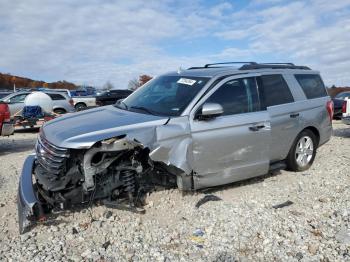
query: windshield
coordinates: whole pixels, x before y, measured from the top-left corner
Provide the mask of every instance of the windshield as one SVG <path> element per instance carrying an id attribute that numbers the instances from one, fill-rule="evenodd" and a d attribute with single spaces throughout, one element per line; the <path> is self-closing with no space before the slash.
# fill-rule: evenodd
<path id="1" fill-rule="evenodd" d="M 166 116 L 179 116 L 191 101 L 202 88 L 208 82 L 209 78 L 197 77 L 171 76 L 161 76 L 152 80 L 143 86 L 124 100 L 121 104 L 125 106 L 127 110 L 134 111 L 138 111 L 143 113 Z"/>

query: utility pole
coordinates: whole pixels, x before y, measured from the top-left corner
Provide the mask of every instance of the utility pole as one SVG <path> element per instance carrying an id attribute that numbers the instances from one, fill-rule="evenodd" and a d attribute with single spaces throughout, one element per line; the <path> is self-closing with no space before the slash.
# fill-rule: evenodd
<path id="1" fill-rule="evenodd" d="M 14 83 L 13 87 L 13 91 L 16 92 L 16 84 L 15 86 L 16 77 L 12 77 L 12 79 Z"/>

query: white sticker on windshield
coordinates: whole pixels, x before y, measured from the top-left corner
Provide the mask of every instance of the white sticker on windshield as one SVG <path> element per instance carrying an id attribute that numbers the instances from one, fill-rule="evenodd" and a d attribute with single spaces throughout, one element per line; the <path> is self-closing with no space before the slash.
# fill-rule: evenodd
<path id="1" fill-rule="evenodd" d="M 196 83 L 196 80 L 189 79 L 185 78 L 181 78 L 176 82 L 178 83 L 192 86 L 192 85 Z"/>

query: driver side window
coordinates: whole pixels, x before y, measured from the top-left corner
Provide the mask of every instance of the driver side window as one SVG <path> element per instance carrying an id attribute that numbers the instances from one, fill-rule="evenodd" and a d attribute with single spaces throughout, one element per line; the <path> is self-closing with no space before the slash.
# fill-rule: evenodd
<path id="1" fill-rule="evenodd" d="M 258 92 L 255 77 L 247 78 L 237 79 L 231 80 L 225 83 L 218 89 L 207 99 L 206 103 L 216 103 L 220 104 L 223 108 L 224 112 L 222 115 L 231 115 L 259 111 L 260 107 Z"/>

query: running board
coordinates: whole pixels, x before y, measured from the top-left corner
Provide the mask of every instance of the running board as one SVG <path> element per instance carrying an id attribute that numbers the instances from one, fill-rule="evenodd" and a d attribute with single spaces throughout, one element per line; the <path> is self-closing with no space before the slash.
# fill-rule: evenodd
<path id="1" fill-rule="evenodd" d="M 286 169 L 287 166 L 286 165 L 284 161 L 278 161 L 280 162 L 275 162 L 270 164 L 269 171 L 269 172 L 281 170 Z"/>

